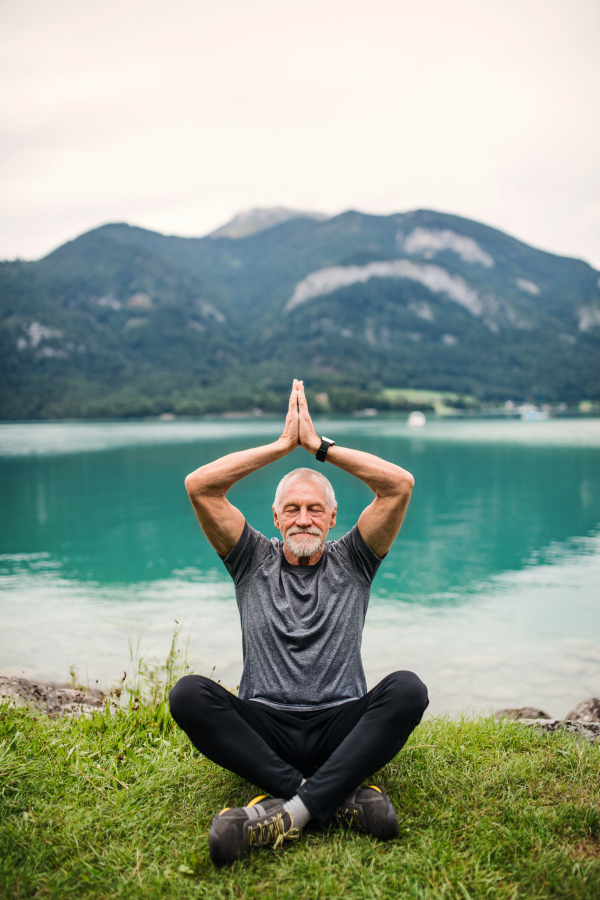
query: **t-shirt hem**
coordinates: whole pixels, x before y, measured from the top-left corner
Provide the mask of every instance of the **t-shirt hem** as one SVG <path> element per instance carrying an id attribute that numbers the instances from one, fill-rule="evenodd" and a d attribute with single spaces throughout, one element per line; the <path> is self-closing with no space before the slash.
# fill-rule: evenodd
<path id="1" fill-rule="evenodd" d="M 339 700 L 321 704 L 313 704 L 309 705 L 280 703 L 271 701 L 261 698 L 249 698 L 253 702 L 257 702 L 283 711 L 287 710 L 301 712 L 308 712 L 328 709 L 360 698 L 354 696 Z"/>

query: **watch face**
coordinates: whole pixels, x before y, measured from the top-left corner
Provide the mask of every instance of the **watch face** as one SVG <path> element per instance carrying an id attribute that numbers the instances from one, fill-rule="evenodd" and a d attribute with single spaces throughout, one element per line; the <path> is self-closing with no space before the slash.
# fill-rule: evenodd
<path id="1" fill-rule="evenodd" d="M 335 444 L 335 441 L 332 440 L 324 436 L 321 436 L 321 440 L 324 441 L 328 442 L 331 445 Z"/>

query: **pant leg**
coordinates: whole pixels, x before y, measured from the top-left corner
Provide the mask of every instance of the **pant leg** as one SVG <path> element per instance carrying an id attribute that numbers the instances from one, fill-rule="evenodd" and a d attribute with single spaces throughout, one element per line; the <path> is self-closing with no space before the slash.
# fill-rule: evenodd
<path id="1" fill-rule="evenodd" d="M 298 789 L 298 793 L 314 817 L 325 824 L 348 795 L 366 778 L 384 766 L 398 753 L 420 721 L 428 703 L 427 688 L 413 672 L 401 671 L 389 675 L 358 702 L 355 708 L 343 712 L 346 717 L 345 727 L 331 729 L 329 739 L 317 749 L 320 757 L 327 757 L 319 769 Z M 359 715 L 358 721 L 348 730 L 353 718 Z"/>
<path id="2" fill-rule="evenodd" d="M 274 796 L 288 799 L 295 795 L 302 779 L 301 773 L 277 754 L 260 733 L 262 710 L 252 708 L 261 705 L 242 700 L 208 678 L 196 675 L 186 675 L 174 686 L 169 695 L 169 701 L 171 713 L 176 722 L 188 736 L 196 748 L 212 761 L 251 782 Z"/>

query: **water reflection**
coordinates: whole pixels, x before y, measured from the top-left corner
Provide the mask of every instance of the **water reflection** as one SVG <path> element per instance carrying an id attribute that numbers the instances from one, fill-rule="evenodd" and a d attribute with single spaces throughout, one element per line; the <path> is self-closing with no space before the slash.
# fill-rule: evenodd
<path id="1" fill-rule="evenodd" d="M 600 469 L 597 448 L 547 447 L 416 441 L 404 436 L 348 435 L 354 446 L 382 455 L 412 470 L 417 483 L 401 536 L 390 552 L 376 583 L 378 594 L 419 602 L 442 603 L 457 600 L 497 572 L 520 568 L 527 563 L 544 560 L 551 544 L 563 544 L 574 536 L 590 534 L 599 523 Z M 105 584 L 161 579 L 178 569 L 194 567 L 202 573 L 221 566 L 198 529 L 183 486 L 184 476 L 199 464 L 252 443 L 235 438 L 187 445 L 128 447 L 103 452 L 5 459 L 1 461 L 3 488 L 0 545 L 4 553 L 46 553 L 61 563 L 64 576 Z M 230 495 L 252 524 L 269 536 L 275 533 L 270 507 L 276 483 L 285 471 L 311 460 L 299 451 L 235 486 Z M 367 488 L 352 477 L 330 466 L 327 470 L 341 502 L 334 538 L 351 528 L 371 496 Z"/>
<path id="2" fill-rule="evenodd" d="M 425 429 L 416 436 L 398 423 L 327 423 L 327 432 L 338 440 L 396 461 L 414 472 L 416 487 L 404 528 L 376 578 L 365 638 L 365 663 L 370 683 L 392 668 L 416 667 L 435 688 L 434 709 L 518 700 L 519 691 L 530 692 L 522 701 L 540 703 L 541 681 L 553 693 L 591 690 L 592 670 L 598 671 L 600 626 L 596 610 L 600 547 L 596 535 L 600 520 L 600 422 L 451 423 Z M 143 633 L 143 647 L 159 654 L 167 646 L 172 619 L 185 619 L 199 667 L 217 664 L 226 683 L 238 683 L 241 660 L 239 629 L 231 584 L 219 560 L 200 533 L 182 483 L 191 469 L 216 457 L 270 438 L 277 431 L 277 423 L 131 424 L 118 425 L 0 426 L 0 468 L 2 515 L 0 519 L 0 579 L 3 622 L 0 667 L 48 677 L 63 677 L 72 661 L 106 681 L 121 669 L 129 635 Z M 276 483 L 286 470 L 311 461 L 299 451 L 235 486 L 230 497 L 254 525 L 270 537 L 274 532 L 270 506 Z M 328 466 L 340 504 L 336 538 L 351 527 L 372 495 L 359 481 Z"/>

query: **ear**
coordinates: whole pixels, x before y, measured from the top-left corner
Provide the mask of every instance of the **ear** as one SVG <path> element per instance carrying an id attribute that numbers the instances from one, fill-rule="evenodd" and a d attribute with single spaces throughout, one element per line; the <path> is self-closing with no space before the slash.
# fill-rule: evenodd
<path id="1" fill-rule="evenodd" d="M 329 525 L 329 530 L 330 530 L 335 526 L 337 517 L 337 506 L 336 506 L 333 511 L 331 517 Z"/>
<path id="2" fill-rule="evenodd" d="M 281 529 L 277 514 L 277 513 L 274 506 L 272 508 L 275 527 L 280 531 L 281 531 Z"/>

